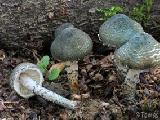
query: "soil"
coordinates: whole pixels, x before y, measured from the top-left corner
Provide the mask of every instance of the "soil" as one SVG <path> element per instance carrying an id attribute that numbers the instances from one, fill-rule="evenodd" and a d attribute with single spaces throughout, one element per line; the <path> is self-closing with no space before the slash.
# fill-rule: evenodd
<path id="1" fill-rule="evenodd" d="M 69 14 L 69 20 L 62 18 L 65 22 L 68 21 L 73 23 L 77 27 L 83 30 L 89 34 L 93 41 L 94 45 L 92 53 L 84 58 L 85 59 L 79 61 L 79 74 L 78 85 L 76 86 L 79 91 L 77 95 L 73 95 L 67 79 L 67 74 L 65 70 L 61 73 L 58 79 L 52 82 L 47 80 L 43 83 L 43 86 L 57 93 L 70 99 L 76 98 L 81 101 L 81 108 L 75 111 L 68 110 L 60 106 L 53 103 L 47 101 L 39 96 L 35 96 L 29 99 L 25 99 L 17 95 L 15 91 L 11 89 L 9 82 L 9 77 L 12 70 L 19 64 L 23 62 L 31 62 L 36 64 L 37 58 L 46 54 L 50 55 L 48 49 L 45 49 L 48 45 L 44 46 L 44 50 L 42 51 L 38 51 L 26 52 L 26 50 L 21 49 L 15 50 L 9 50 L 4 48 L 0 48 L 0 108 L 0 120 L 67 120 L 71 119 L 80 120 L 123 120 L 142 120 L 140 119 L 160 120 L 160 67 L 153 68 L 148 72 L 143 72 L 140 76 L 140 83 L 138 83 L 136 91 L 136 102 L 130 102 L 125 99 L 122 93 L 122 87 L 123 79 L 113 63 L 114 49 L 104 46 L 99 40 L 97 35 L 99 27 L 105 21 L 99 20 L 100 17 L 101 16 L 94 11 L 98 8 L 102 8 L 109 7 L 113 5 L 121 5 L 125 7 L 125 9 L 129 9 L 138 3 L 142 3 L 142 0 L 82 0 L 84 1 L 76 0 L 65 0 Z M 155 37 L 157 41 L 160 41 L 160 31 L 159 27 L 160 23 L 159 5 L 160 1 L 158 0 L 154 0 L 154 6 L 152 12 L 152 17 L 150 23 L 144 23 L 144 27 L 145 31 L 149 33 Z"/>

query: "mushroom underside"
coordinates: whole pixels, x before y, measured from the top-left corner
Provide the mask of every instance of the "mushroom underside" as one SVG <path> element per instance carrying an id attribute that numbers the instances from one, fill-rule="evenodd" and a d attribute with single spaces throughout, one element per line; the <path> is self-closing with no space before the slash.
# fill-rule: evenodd
<path id="1" fill-rule="evenodd" d="M 34 93 L 31 91 L 27 89 L 29 88 L 24 87 L 21 82 L 22 82 L 20 78 L 21 75 L 24 74 L 28 75 L 31 79 L 37 82 L 37 84 L 42 85 L 43 81 L 44 81 L 43 76 L 41 72 L 37 67 L 37 66 L 31 63 L 23 63 L 19 65 L 12 71 L 12 73 L 10 79 L 11 87 L 21 96 L 25 98 L 28 98 L 34 96 Z"/>

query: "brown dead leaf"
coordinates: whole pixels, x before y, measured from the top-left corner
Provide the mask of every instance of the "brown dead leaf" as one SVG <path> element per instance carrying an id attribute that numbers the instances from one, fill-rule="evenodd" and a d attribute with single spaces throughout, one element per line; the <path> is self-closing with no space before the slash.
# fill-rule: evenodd
<path id="1" fill-rule="evenodd" d="M 54 68 L 59 69 L 61 73 L 62 69 L 63 71 L 65 67 L 65 64 L 64 63 L 60 63 L 54 64 L 55 63 L 51 61 L 50 64 L 49 68 L 47 69 L 49 69 L 46 73 L 45 77 L 48 78 L 49 75 Z"/>
<path id="2" fill-rule="evenodd" d="M 4 104 L 4 102 L 1 98 L 0 101 L 0 111 L 3 111 L 6 107 Z"/>
<path id="3" fill-rule="evenodd" d="M 158 78 L 160 78 L 160 67 L 155 67 L 157 68 L 151 68 L 150 71 L 151 74 Z"/>
<path id="4" fill-rule="evenodd" d="M 86 65 L 86 67 L 87 71 L 92 70 L 90 69 L 94 66 L 91 64 L 90 64 Z"/>
<path id="5" fill-rule="evenodd" d="M 6 56 L 5 57 L 5 52 L 2 50 L 0 50 L 0 61 L 3 61 L 4 60 Z"/>
<path id="6" fill-rule="evenodd" d="M 59 116 L 60 118 L 60 120 L 68 120 L 69 118 L 67 111 L 62 111 L 64 112 L 61 112 Z"/>
<path id="7" fill-rule="evenodd" d="M 117 79 L 118 78 L 114 75 L 110 75 L 108 79 L 109 82 L 116 81 Z"/>
<path id="8" fill-rule="evenodd" d="M 86 64 L 90 63 L 91 61 L 90 60 L 90 56 L 85 56 L 83 60 Z"/>
<path id="9" fill-rule="evenodd" d="M 73 93 L 72 98 L 75 100 L 79 100 L 79 101 L 83 99 L 89 99 L 90 97 L 90 93 L 85 93 L 87 94 L 80 94 L 82 95 L 74 94 Z"/>
<path id="10" fill-rule="evenodd" d="M 65 68 L 65 64 L 63 63 L 59 63 L 55 64 L 52 64 L 48 72 L 50 73 L 54 68 L 59 69 L 61 71 Z"/>
<path id="11" fill-rule="evenodd" d="M 54 17 L 54 13 L 53 12 L 49 12 L 48 14 L 48 18 L 51 19 L 55 18 Z"/>
<path id="12" fill-rule="evenodd" d="M 113 54 L 111 54 L 107 56 L 100 60 L 99 63 L 100 64 L 102 68 L 107 68 L 112 66 L 113 64 Z"/>
<path id="13" fill-rule="evenodd" d="M 103 76 L 99 73 L 97 73 L 96 75 L 95 73 L 94 80 L 98 81 L 103 80 Z"/>

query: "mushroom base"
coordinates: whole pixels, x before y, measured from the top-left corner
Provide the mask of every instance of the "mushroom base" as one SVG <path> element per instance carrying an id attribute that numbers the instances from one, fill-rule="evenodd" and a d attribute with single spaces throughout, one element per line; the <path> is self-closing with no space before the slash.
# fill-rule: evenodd
<path id="1" fill-rule="evenodd" d="M 139 73 L 142 71 L 139 70 L 129 69 L 127 74 L 125 78 L 125 80 L 122 86 L 123 86 L 123 94 L 125 95 L 126 99 L 130 101 L 134 101 L 135 99 L 136 88 L 136 84 L 139 83 Z"/>
<path id="2" fill-rule="evenodd" d="M 78 61 L 74 61 L 70 62 L 71 61 L 66 61 L 64 64 L 68 66 L 68 67 L 65 68 L 66 72 L 67 70 L 67 75 L 70 87 L 71 90 L 73 94 L 78 94 L 78 90 L 79 92 L 78 87 Z"/>
<path id="3" fill-rule="evenodd" d="M 138 84 L 140 82 L 139 75 L 140 73 L 148 71 L 147 69 L 145 70 L 141 70 L 129 69 L 126 75 L 125 80 L 122 86 L 123 86 L 123 87 L 122 91 L 127 100 L 131 101 L 135 101 L 136 89 L 137 82 Z"/>

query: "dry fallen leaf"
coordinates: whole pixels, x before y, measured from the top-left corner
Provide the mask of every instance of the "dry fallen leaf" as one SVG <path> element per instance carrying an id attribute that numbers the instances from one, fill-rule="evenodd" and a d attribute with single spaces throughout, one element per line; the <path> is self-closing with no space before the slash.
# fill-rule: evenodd
<path id="1" fill-rule="evenodd" d="M 62 111 L 59 116 L 60 118 L 60 120 L 68 120 L 69 118 L 67 111 Z"/>
<path id="2" fill-rule="evenodd" d="M 95 74 L 95 75 L 93 79 L 97 81 L 103 80 L 103 75 L 102 75 L 99 73 Z"/>
<path id="3" fill-rule="evenodd" d="M 155 67 L 157 68 L 151 68 L 150 71 L 151 74 L 158 78 L 160 78 L 160 67 Z"/>
<path id="4" fill-rule="evenodd" d="M 90 97 L 90 93 L 85 93 L 87 94 L 80 94 L 82 95 L 74 94 L 73 93 L 72 98 L 75 100 L 79 100 L 79 101 L 83 99 L 89 99 Z"/>
<path id="5" fill-rule="evenodd" d="M 52 64 L 52 65 L 49 70 L 49 73 L 55 68 L 60 70 L 61 71 L 65 68 L 65 64 L 63 63 L 58 63 L 56 64 Z"/>
<path id="6" fill-rule="evenodd" d="M 54 13 L 53 12 L 49 12 L 48 14 L 48 18 L 51 19 L 55 18 L 54 17 Z"/>
<path id="7" fill-rule="evenodd" d="M 102 68 L 107 68 L 112 66 L 113 64 L 113 54 L 111 54 L 107 56 L 100 60 L 99 62 Z"/>
<path id="8" fill-rule="evenodd" d="M 2 111 L 7 107 L 4 105 L 4 101 L 0 99 L 0 111 Z"/>
<path id="9" fill-rule="evenodd" d="M 0 50 L 0 59 L 2 62 L 5 58 L 5 52 L 2 50 Z"/>

